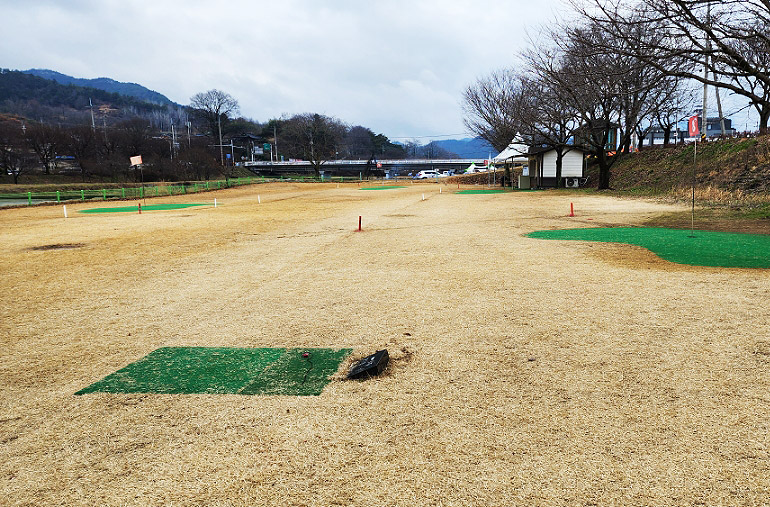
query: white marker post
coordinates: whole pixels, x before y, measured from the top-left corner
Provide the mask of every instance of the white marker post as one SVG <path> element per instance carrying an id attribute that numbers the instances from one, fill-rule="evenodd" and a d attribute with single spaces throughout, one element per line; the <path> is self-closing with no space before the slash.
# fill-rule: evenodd
<path id="1" fill-rule="evenodd" d="M 425 195 L 423 192 L 422 197 L 423 202 L 425 199 Z"/>
<path id="2" fill-rule="evenodd" d="M 261 204 L 261 196 L 258 195 L 258 204 Z"/>
<path id="3" fill-rule="evenodd" d="M 64 217 L 65 219 L 68 218 L 67 212 L 66 205 L 63 206 Z"/>
<path id="4" fill-rule="evenodd" d="M 214 202 L 214 208 L 217 208 L 217 200 L 215 197 Z"/>

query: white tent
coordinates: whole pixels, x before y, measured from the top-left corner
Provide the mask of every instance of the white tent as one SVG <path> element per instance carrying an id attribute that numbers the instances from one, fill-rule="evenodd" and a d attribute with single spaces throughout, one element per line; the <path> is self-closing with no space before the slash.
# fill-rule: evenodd
<path id="1" fill-rule="evenodd" d="M 507 162 L 516 163 L 521 163 L 526 164 L 528 161 L 527 152 L 528 154 L 529 147 L 523 143 L 521 138 L 518 134 L 506 148 L 495 157 L 493 159 L 493 163 L 503 163 Z"/>

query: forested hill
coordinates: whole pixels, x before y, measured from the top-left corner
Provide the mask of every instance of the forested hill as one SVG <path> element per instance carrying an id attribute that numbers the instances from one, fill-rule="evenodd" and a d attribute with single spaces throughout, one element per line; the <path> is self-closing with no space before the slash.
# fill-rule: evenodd
<path id="1" fill-rule="evenodd" d="M 165 96 L 157 92 L 135 83 L 120 82 L 112 79 L 103 77 L 92 79 L 85 79 L 72 77 L 49 69 L 30 69 L 21 72 L 58 82 L 59 84 L 70 85 L 93 88 L 122 95 L 136 98 L 143 101 L 150 102 L 162 105 L 175 105 L 172 101 Z"/>
<path id="2" fill-rule="evenodd" d="M 93 102 L 94 109 L 109 121 L 137 116 L 143 116 L 164 110 L 168 107 L 98 89 L 71 85 L 63 85 L 51 80 L 17 71 L 0 69 L 0 112 L 12 114 L 37 120 L 61 121 L 62 117 L 70 119 L 89 114 L 89 100 Z"/>

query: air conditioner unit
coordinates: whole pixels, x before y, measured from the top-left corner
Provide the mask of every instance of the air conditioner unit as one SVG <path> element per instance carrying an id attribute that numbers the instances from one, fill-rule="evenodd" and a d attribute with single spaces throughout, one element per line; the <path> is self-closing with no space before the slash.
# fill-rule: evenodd
<path id="1" fill-rule="evenodd" d="M 579 178 L 566 178 L 565 181 L 565 186 L 568 188 L 578 188 L 579 186 Z"/>

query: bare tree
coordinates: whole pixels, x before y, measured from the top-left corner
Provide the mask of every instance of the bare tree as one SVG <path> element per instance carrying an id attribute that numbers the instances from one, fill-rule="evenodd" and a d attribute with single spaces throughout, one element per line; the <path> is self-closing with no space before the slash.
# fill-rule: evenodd
<path id="1" fill-rule="evenodd" d="M 651 126 L 658 127 L 663 130 L 663 145 L 667 146 L 670 142 L 672 131 L 677 124 L 688 116 L 692 112 L 695 107 L 696 100 L 694 91 L 686 86 L 685 80 L 674 77 L 666 80 L 664 85 L 670 92 L 667 97 L 667 100 L 660 101 L 657 106 L 651 114 Z"/>
<path id="2" fill-rule="evenodd" d="M 340 121 L 334 118 L 315 113 L 306 113 L 294 116 L 282 122 L 282 139 L 283 151 L 291 155 L 308 160 L 312 163 L 317 176 L 320 172 L 321 165 L 328 160 L 333 159 L 342 143 L 347 127 Z"/>
<path id="3" fill-rule="evenodd" d="M 721 88 L 747 98 L 759 115 L 761 131 L 766 132 L 770 121 L 770 2 L 762 0 L 639 0 L 633 4 L 620 0 L 587 0 L 583 2 L 575 0 L 579 11 L 615 39 L 627 41 L 619 50 L 673 76 L 693 79 L 705 84 Z M 655 40 L 640 40 L 637 34 L 655 32 L 661 36 Z"/>
<path id="4" fill-rule="evenodd" d="M 68 129 L 67 146 L 73 156 L 74 155 L 80 168 L 83 181 L 85 181 L 88 171 L 88 167 L 96 153 L 96 136 L 94 131 L 91 126 L 81 125 Z"/>
<path id="5" fill-rule="evenodd" d="M 543 148 L 554 149 L 556 156 L 556 176 L 557 186 L 560 186 L 564 154 L 568 151 L 575 132 L 580 124 L 580 118 L 564 90 L 557 85 L 558 79 L 542 79 L 535 76 L 522 80 L 523 95 L 519 121 L 521 125 L 521 136 L 523 141 L 530 146 Z M 537 62 L 536 54 L 537 50 L 529 51 L 527 58 L 531 58 L 533 62 Z"/>
<path id="6" fill-rule="evenodd" d="M 11 176 L 14 184 L 18 184 L 19 177 L 20 177 L 33 167 L 33 161 L 26 145 L 25 137 L 19 125 L 12 122 L 8 122 L 0 124 L 0 170 Z"/>
<path id="7" fill-rule="evenodd" d="M 46 124 L 33 124 L 28 127 L 26 135 L 27 140 L 30 147 L 37 155 L 44 169 L 44 174 L 51 174 L 51 170 L 56 167 L 56 158 L 58 151 L 64 143 L 64 135 L 61 128 Z"/>
<path id="8" fill-rule="evenodd" d="M 213 89 L 206 92 L 202 92 L 195 95 L 190 99 L 190 107 L 194 109 L 196 114 L 202 117 L 207 123 L 212 134 L 216 128 L 218 134 L 220 153 L 220 163 L 224 167 L 224 157 L 222 137 L 222 119 L 228 120 L 228 115 L 237 114 L 239 107 L 237 100 L 230 95 L 217 89 Z"/>
<path id="9" fill-rule="evenodd" d="M 463 98 L 464 123 L 469 130 L 478 136 L 488 141 L 496 150 L 501 151 L 507 147 L 513 139 L 521 130 L 520 116 L 523 96 L 521 77 L 512 70 L 504 69 L 493 72 L 489 75 L 479 79 L 465 90 Z"/>
<path id="10" fill-rule="evenodd" d="M 353 126 L 347 131 L 343 141 L 343 151 L 348 157 L 358 159 L 372 157 L 375 153 L 375 148 L 373 140 L 374 134 L 371 130 L 362 126 Z"/>
<path id="11" fill-rule="evenodd" d="M 580 127 L 576 130 L 576 142 L 594 155 L 599 167 L 598 189 L 609 188 L 610 170 L 618 158 L 616 151 L 629 151 L 632 136 L 641 123 L 649 120 L 652 110 L 667 96 L 664 92 L 666 74 L 659 69 L 648 65 L 623 49 L 630 40 L 613 38 L 613 34 L 602 30 L 598 24 L 563 26 L 552 29 L 549 37 L 551 44 L 530 52 L 527 57 L 536 75 L 554 89 L 580 118 Z M 636 40 L 654 40 L 659 37 L 655 32 L 645 33 L 637 31 Z"/>

